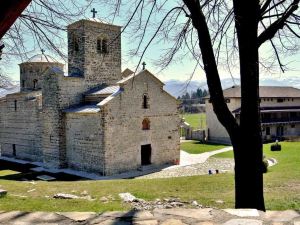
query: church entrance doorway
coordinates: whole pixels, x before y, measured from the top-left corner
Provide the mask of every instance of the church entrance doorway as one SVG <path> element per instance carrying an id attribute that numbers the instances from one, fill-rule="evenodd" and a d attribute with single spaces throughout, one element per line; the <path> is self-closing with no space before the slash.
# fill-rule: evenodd
<path id="1" fill-rule="evenodd" d="M 146 144 L 148 145 L 142 145 L 141 148 L 141 164 L 142 166 L 151 164 L 151 144 Z"/>

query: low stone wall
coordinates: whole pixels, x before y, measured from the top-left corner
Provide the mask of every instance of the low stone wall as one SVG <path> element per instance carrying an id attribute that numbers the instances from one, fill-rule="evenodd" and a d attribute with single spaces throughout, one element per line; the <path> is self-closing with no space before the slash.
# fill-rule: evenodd
<path id="1" fill-rule="evenodd" d="M 205 139 L 205 135 L 206 137 L 205 132 L 205 130 L 199 129 L 197 130 L 193 130 L 191 133 L 191 139 L 193 140 L 197 140 L 204 141 Z"/>

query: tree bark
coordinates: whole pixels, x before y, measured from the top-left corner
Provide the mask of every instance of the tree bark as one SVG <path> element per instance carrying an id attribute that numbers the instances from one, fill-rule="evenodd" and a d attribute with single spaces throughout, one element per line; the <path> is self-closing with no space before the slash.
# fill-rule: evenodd
<path id="1" fill-rule="evenodd" d="M 258 25 L 260 13 L 259 0 L 254 0 L 244 1 L 234 0 L 234 7 L 235 19 L 239 48 L 240 67 L 241 89 L 241 104 L 240 127 L 240 136 L 239 143 L 233 143 L 235 158 L 235 175 L 236 197 L 236 208 L 254 208 L 265 211 L 263 192 L 263 182 L 262 159 L 263 157 L 262 148 L 259 103 L 259 67 L 258 44 Z"/>
<path id="2" fill-rule="evenodd" d="M 1 1 L 0 16 L 0 40 L 12 25 L 15 21 L 21 14 L 31 1 L 32 0 L 11 0 L 7 1 Z"/>
<path id="3" fill-rule="evenodd" d="M 243 1 L 235 0 L 234 5 L 235 19 L 239 45 L 240 65 L 241 87 L 242 96 L 241 109 L 240 125 L 238 125 L 226 104 L 225 101 L 215 58 L 208 27 L 200 5 L 200 2 L 196 0 L 182 0 L 190 11 L 193 24 L 198 33 L 199 45 L 201 51 L 211 99 L 214 111 L 218 119 L 227 131 L 233 144 L 235 163 L 235 180 L 236 208 L 254 208 L 265 211 L 263 192 L 262 157 L 262 147 L 260 123 L 259 102 L 259 80 L 258 57 L 258 48 L 257 33 L 259 13 L 259 1 L 255 0 Z"/>

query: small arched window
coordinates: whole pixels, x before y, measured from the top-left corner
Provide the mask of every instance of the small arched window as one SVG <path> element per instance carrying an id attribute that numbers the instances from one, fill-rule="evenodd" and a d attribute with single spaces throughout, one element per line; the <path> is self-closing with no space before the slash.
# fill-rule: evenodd
<path id="1" fill-rule="evenodd" d="M 14 100 L 14 110 L 17 111 L 17 100 Z"/>
<path id="2" fill-rule="evenodd" d="M 97 52 L 100 53 L 102 52 L 102 40 L 101 39 L 97 39 Z"/>
<path id="3" fill-rule="evenodd" d="M 25 86 L 25 80 L 22 80 L 22 81 L 21 85 L 23 89 Z"/>
<path id="4" fill-rule="evenodd" d="M 33 82 L 33 89 L 36 89 L 37 88 L 37 84 L 38 80 L 34 79 Z"/>
<path id="5" fill-rule="evenodd" d="M 105 54 L 108 53 L 108 42 L 106 38 L 98 38 L 97 41 L 96 45 L 97 53 L 101 54 Z"/>
<path id="6" fill-rule="evenodd" d="M 149 95 L 145 94 L 143 96 L 143 107 L 144 109 L 148 109 L 149 108 L 148 101 L 148 96 Z"/>
<path id="7" fill-rule="evenodd" d="M 102 52 L 104 53 L 108 53 L 108 46 L 107 39 L 103 39 L 102 42 Z"/>
<path id="8" fill-rule="evenodd" d="M 146 118 L 145 118 L 142 123 L 142 129 L 145 130 L 149 130 L 150 128 L 150 120 Z"/>

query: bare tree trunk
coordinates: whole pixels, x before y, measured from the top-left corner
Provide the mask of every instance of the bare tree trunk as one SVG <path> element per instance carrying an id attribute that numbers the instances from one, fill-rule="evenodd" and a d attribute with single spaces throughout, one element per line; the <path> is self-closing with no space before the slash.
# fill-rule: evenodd
<path id="1" fill-rule="evenodd" d="M 258 44 L 257 37 L 257 32 L 259 13 L 259 5 L 257 0 L 253 1 L 251 0 L 246 3 L 238 0 L 234 2 L 236 26 L 239 43 L 240 65 L 241 87 L 242 102 L 241 103 L 241 116 L 240 125 L 237 124 L 233 116 L 229 110 L 225 102 L 211 42 L 209 31 L 199 1 L 193 1 L 183 0 L 191 13 L 193 25 L 198 31 L 199 45 L 201 51 L 209 89 L 210 95 L 214 110 L 218 119 L 228 132 L 234 148 L 235 166 L 235 180 L 236 208 L 254 208 L 265 211 L 263 192 L 262 157 L 262 143 L 260 133 L 259 94 Z"/>
<path id="2" fill-rule="evenodd" d="M 235 156 L 235 175 L 236 197 L 236 208 L 254 208 L 265 211 L 263 192 L 263 183 L 262 160 L 263 156 L 262 151 L 262 146 L 260 120 L 259 105 L 259 68 L 258 43 L 257 39 L 259 12 L 259 1 L 255 0 L 244 2 L 238 0 L 234 0 L 234 9 L 239 47 L 240 65 L 241 89 L 241 104 L 240 127 L 240 134 L 239 143 L 233 143 Z"/>

